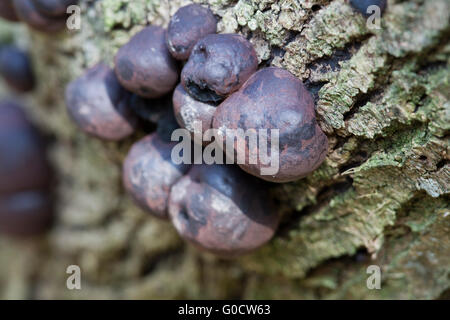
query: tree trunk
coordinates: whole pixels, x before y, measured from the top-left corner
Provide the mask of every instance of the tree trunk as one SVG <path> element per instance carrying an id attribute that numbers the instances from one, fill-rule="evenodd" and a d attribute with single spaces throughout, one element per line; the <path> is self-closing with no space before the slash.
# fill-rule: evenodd
<path id="1" fill-rule="evenodd" d="M 202 0 L 220 17 L 219 32 L 241 32 L 254 44 L 262 64 L 286 68 L 305 82 L 315 98 L 319 123 L 330 140 L 328 156 L 322 166 L 307 178 L 291 183 L 273 185 L 273 191 L 284 219 L 274 239 L 255 253 L 235 260 L 223 260 L 201 252 L 182 241 L 169 223 L 151 217 L 139 210 L 125 193 L 121 183 L 121 163 L 131 144 L 145 133 L 139 133 L 121 143 L 106 143 L 86 136 L 73 125 L 67 116 L 64 103 L 65 84 L 101 59 L 111 64 L 115 51 L 147 23 L 166 25 L 172 13 L 190 1 L 174 0 L 81 0 L 81 29 L 56 36 L 43 35 L 29 30 L 23 25 L 0 23 L 0 41 L 11 39 L 31 51 L 39 87 L 24 99 L 34 119 L 52 138 L 51 159 L 58 173 L 57 196 L 57 221 L 49 233 L 39 239 L 19 240 L 0 237 L 0 298 L 125 298 L 129 299 L 180 298 L 264 298 L 311 299 L 347 298 L 432 299 L 450 297 L 450 233 L 448 144 L 450 123 L 449 20 L 450 4 L 448 0 L 391 0 L 382 18 L 380 29 L 369 28 L 364 17 L 343 0 L 239 0 Z M 69 290 L 66 286 L 68 265 L 77 265 L 81 267 L 82 290 Z M 381 289 L 370 289 L 372 266 L 381 270 Z"/>

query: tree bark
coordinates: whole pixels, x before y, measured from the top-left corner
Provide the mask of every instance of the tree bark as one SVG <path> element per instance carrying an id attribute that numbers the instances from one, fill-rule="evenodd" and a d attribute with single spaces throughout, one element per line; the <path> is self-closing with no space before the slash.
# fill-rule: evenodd
<path id="1" fill-rule="evenodd" d="M 64 91 L 66 84 L 101 59 L 111 64 L 115 51 L 146 24 L 167 25 L 170 16 L 181 6 L 190 2 L 179 0 L 81 0 L 81 29 L 56 36 L 41 35 L 21 25 L 0 22 L 0 41 L 14 41 L 31 51 L 39 87 L 24 100 L 33 118 L 52 139 L 50 155 L 58 174 L 57 222 L 47 235 L 29 241 L 0 237 L 0 298 L 114 298 L 137 299 L 173 298 L 354 299 L 379 298 L 400 299 L 433 299 L 450 297 L 450 228 L 449 193 L 450 175 L 448 159 L 450 116 L 449 21 L 450 3 L 446 0 L 390 0 L 379 29 L 368 28 L 365 18 L 343 0 L 213 0 L 205 1 L 219 17 L 219 32 L 240 32 L 254 44 L 262 65 L 274 65 L 287 69 L 304 81 L 315 98 L 319 124 L 328 135 L 330 146 L 327 158 L 321 167 L 308 177 L 293 183 L 273 185 L 273 189 L 283 221 L 274 239 L 255 253 L 235 260 L 224 260 L 198 251 L 180 239 L 170 224 L 148 216 L 133 204 L 121 185 L 121 163 L 132 143 L 145 134 L 141 132 L 121 143 L 107 143 L 85 136 L 70 121 L 65 110 Z M 82 290 L 67 290 L 68 265 L 81 266 Z M 369 265 L 379 266 L 381 271 L 381 289 L 368 289 Z"/>

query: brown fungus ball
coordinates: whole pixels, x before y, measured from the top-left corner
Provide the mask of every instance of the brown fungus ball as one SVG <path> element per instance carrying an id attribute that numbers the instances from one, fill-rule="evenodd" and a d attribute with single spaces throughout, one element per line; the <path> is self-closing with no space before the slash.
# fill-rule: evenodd
<path id="1" fill-rule="evenodd" d="M 170 54 L 167 48 L 165 38 L 165 29 L 155 26 L 149 26 L 144 29 L 131 38 L 128 43 L 121 47 L 115 57 L 115 72 L 120 82 L 125 88 L 134 93 L 146 98 L 158 98 L 170 92 L 176 85 L 178 78 L 178 66 L 176 61 Z"/>
<path id="2" fill-rule="evenodd" d="M 125 188 L 139 206 L 144 210 L 160 218 L 167 218 L 167 204 L 169 195 L 170 187 L 188 171 L 189 165 L 182 164 L 178 165 L 174 164 L 171 160 L 171 151 L 176 142 L 169 142 L 157 133 L 155 133 L 145 137 L 133 145 L 128 154 L 124 162 L 123 169 L 123 181 Z"/>
<path id="3" fill-rule="evenodd" d="M 210 34 L 199 40 L 193 49 L 188 61 L 182 70 L 181 79 L 184 89 L 193 97 L 197 100 L 205 102 L 219 102 L 227 96 L 240 88 L 245 81 L 257 70 L 258 65 L 258 61 L 256 53 L 251 43 L 242 36 L 237 34 Z"/>
<path id="4" fill-rule="evenodd" d="M 35 79 L 31 63 L 29 56 L 25 52 L 14 46 L 5 46 L 0 48 L 0 74 L 9 86 L 16 91 L 21 92 L 30 92 L 34 87 L 35 83 Z"/>
<path id="5" fill-rule="evenodd" d="M 14 7 L 19 18 L 29 26 L 33 29 L 41 32 L 52 33 L 62 31 L 66 26 L 66 16 L 58 17 L 53 17 L 45 15 L 39 12 L 34 1 L 32 0 L 14 0 Z"/>
<path id="6" fill-rule="evenodd" d="M 287 71 L 279 68 L 270 67 L 262 69 L 256 73 L 235 93 L 218 106 L 213 118 L 213 126 L 226 142 L 227 136 L 227 129 L 234 133 L 233 129 L 254 130 L 267 130 L 268 144 L 267 150 L 260 150 L 258 146 L 245 140 L 245 150 L 237 150 L 238 143 L 234 144 L 235 153 L 242 152 L 249 154 L 258 155 L 256 162 L 251 163 L 247 155 L 244 163 L 238 165 L 245 171 L 262 179 L 274 182 L 284 182 L 293 181 L 306 176 L 316 169 L 322 162 L 327 154 L 328 144 L 327 138 L 316 122 L 314 104 L 312 97 L 301 81 Z M 267 164 L 267 160 L 263 161 L 261 155 L 272 155 L 270 151 L 272 147 L 275 152 L 272 159 L 278 162 L 278 169 L 271 173 L 267 169 L 273 164 Z M 277 131 L 271 129 L 279 129 L 279 144 L 271 138 L 276 136 Z M 262 173 L 265 169 L 267 173 Z"/>
<path id="7" fill-rule="evenodd" d="M 101 139 L 115 141 L 120 140 L 132 134 L 137 123 L 137 119 L 128 106 L 129 100 L 129 94 L 125 89 L 121 87 L 113 71 L 105 63 L 99 63 L 85 72 L 84 74 L 70 83 L 66 90 L 66 104 L 68 112 L 71 117 L 80 128 L 85 132 Z"/>
<path id="8" fill-rule="evenodd" d="M 202 134 L 207 130 L 211 128 L 213 115 L 216 109 L 216 105 L 195 100 L 186 92 L 181 84 L 176 87 L 173 96 L 173 108 L 176 119 L 178 123 L 181 127 L 187 129 L 193 135 L 196 123 L 198 123 L 200 131 L 199 133 Z"/>
<path id="9" fill-rule="evenodd" d="M 78 2 L 78 0 L 34 0 L 35 5 L 38 11 L 44 15 L 48 16 L 57 17 L 65 16 L 67 13 L 67 8 L 72 5 L 76 5 Z"/>
<path id="10" fill-rule="evenodd" d="M 194 165 L 191 170 L 172 187 L 169 200 L 169 213 L 171 221 L 181 236 L 201 249 L 226 257 L 232 257 L 248 253 L 263 245 L 273 237 L 279 222 L 279 215 L 273 210 L 264 183 L 245 173 L 236 166 L 232 165 Z"/>
<path id="11" fill-rule="evenodd" d="M 16 13 L 13 4 L 13 0 L 1 0 L 0 3 L 0 17 L 7 20 L 12 22 L 16 22 L 20 20 Z"/>
<path id="12" fill-rule="evenodd" d="M 20 106 L 10 101 L 1 101 L 0 107 L 0 232 L 16 236 L 27 236 L 37 234 L 45 231 L 52 221 L 53 209 L 50 189 L 51 185 L 51 170 L 46 155 L 45 144 L 36 128 L 31 124 Z"/>
<path id="13" fill-rule="evenodd" d="M 217 22 L 215 17 L 211 10 L 198 4 L 190 4 L 179 9 L 172 17 L 168 26 L 167 39 L 167 45 L 172 56 L 178 60 L 187 60 L 194 46 L 198 40 L 209 34 L 216 33 L 217 26 Z"/>

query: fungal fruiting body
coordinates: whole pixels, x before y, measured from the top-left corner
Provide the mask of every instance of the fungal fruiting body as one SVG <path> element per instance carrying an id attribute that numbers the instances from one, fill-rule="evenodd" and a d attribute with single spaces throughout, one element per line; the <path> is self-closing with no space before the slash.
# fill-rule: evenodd
<path id="1" fill-rule="evenodd" d="M 178 78 L 178 68 L 177 61 L 171 56 L 166 45 L 165 34 L 165 29 L 155 26 L 149 26 L 144 29 L 135 35 L 123 46 L 118 51 L 115 58 L 115 72 L 120 82 L 127 90 L 146 98 L 158 98 L 170 92 L 176 85 Z"/>
<path id="2" fill-rule="evenodd" d="M 208 34 L 216 33 L 217 22 L 211 10 L 198 4 L 190 4 L 179 9 L 172 17 L 169 24 L 167 34 L 167 45 L 172 56 L 178 60 L 186 60 L 188 59 L 192 49 L 199 39 L 200 39 Z"/>
<path id="3" fill-rule="evenodd" d="M 18 48 L 13 46 L 4 46 L 0 48 L 0 74 L 11 88 L 19 92 L 26 92 L 30 91 L 34 88 L 35 80 L 30 60 L 27 54 Z"/>
<path id="4" fill-rule="evenodd" d="M 211 128 L 213 115 L 216 109 L 216 105 L 209 103 L 198 101 L 193 98 L 186 92 L 180 83 L 176 88 L 173 94 L 173 110 L 177 121 L 180 126 L 188 130 L 192 135 L 194 134 L 196 122 L 200 125 L 199 130 L 202 135 L 207 130 Z"/>
<path id="5" fill-rule="evenodd" d="M 247 154 L 259 155 L 253 164 L 247 158 L 245 163 L 238 165 L 246 172 L 272 182 L 287 182 L 296 180 L 306 176 L 318 167 L 322 162 L 327 154 L 328 142 L 327 138 L 316 122 L 313 99 L 301 81 L 284 69 L 272 67 L 262 69 L 256 73 L 243 85 L 239 91 L 233 94 L 217 107 L 213 121 L 213 127 L 221 134 L 225 142 L 227 138 L 226 133 L 227 129 L 260 130 L 267 130 L 268 149 L 278 153 L 279 170 L 275 173 L 266 175 L 261 173 L 263 168 L 270 166 L 262 160 L 258 144 L 252 144 L 245 140 L 245 150 Z M 273 141 L 269 130 L 278 130 L 279 141 Z M 234 150 L 238 152 L 243 150 Z"/>
<path id="6" fill-rule="evenodd" d="M 234 257 L 251 252 L 268 242 L 275 234 L 280 219 L 279 214 L 272 205 L 265 180 L 273 182 L 289 182 L 305 177 L 318 167 L 326 157 L 329 141 L 316 122 L 314 101 L 302 82 L 286 70 L 272 67 L 258 70 L 258 57 L 251 43 L 240 34 L 216 34 L 216 19 L 210 9 L 194 4 L 180 8 L 170 21 L 168 30 L 155 26 L 148 26 L 136 34 L 118 50 L 114 60 L 114 73 L 105 65 L 99 64 L 71 83 L 66 92 L 66 100 L 69 113 L 83 131 L 104 139 L 117 140 L 132 134 L 137 117 L 141 124 L 151 124 L 143 129 L 154 129 L 153 124 L 157 124 L 157 130 L 133 144 L 123 163 L 122 179 L 126 190 L 141 209 L 159 218 L 169 218 L 180 235 L 199 248 L 224 257 Z M 211 164 L 195 164 L 199 153 L 204 156 L 206 149 L 221 157 L 224 150 L 228 162 L 244 151 L 244 160 L 235 165 Z M 182 144 L 171 140 L 172 136 L 177 136 L 181 131 L 174 132 L 181 125 L 194 139 L 194 154 L 180 148 L 181 163 L 174 159 L 175 146 L 184 146 L 184 138 Z M 267 173 L 268 162 L 275 157 L 277 161 L 276 171 Z M 255 144 L 247 135 L 248 131 L 267 134 L 258 137 Z M 179 60 L 186 60 L 178 86 Z M 244 136 L 228 136 L 228 129 L 243 132 Z M 203 141 L 210 138 L 216 142 L 213 149 Z M 197 139 L 200 135 L 204 144 L 204 151 Z M 260 149 L 265 138 L 266 150 Z M 249 154 L 257 155 L 256 159 L 250 159 Z M 233 156 L 227 153 L 233 148 Z"/>
<path id="7" fill-rule="evenodd" d="M 69 84 L 66 90 L 66 105 L 69 114 L 76 124 L 85 132 L 102 139 L 115 141 L 122 139 L 132 134 L 137 123 L 137 119 L 128 106 L 129 100 L 129 93 L 121 87 L 114 73 L 108 66 L 103 63 L 99 63 L 85 72 L 82 76 L 76 79 Z"/>
<path id="8" fill-rule="evenodd" d="M 61 16 L 55 17 L 46 15 L 40 12 L 36 6 L 35 1 L 31 0 L 13 0 L 14 7 L 16 12 L 20 19 L 32 28 L 38 31 L 51 33 L 56 32 L 63 30 L 66 26 L 66 16 Z"/>
<path id="9" fill-rule="evenodd" d="M 171 157 L 172 148 L 176 143 L 165 140 L 159 133 L 154 133 L 145 137 L 133 145 L 126 158 L 123 167 L 123 182 L 127 191 L 141 208 L 159 218 L 167 218 L 167 204 L 169 195 L 170 187 L 188 170 L 189 166 L 184 164 L 177 165 L 172 162 Z"/>
<path id="10" fill-rule="evenodd" d="M 184 88 L 192 97 L 199 101 L 216 103 L 221 101 L 227 96 L 240 88 L 240 87 L 257 69 L 258 65 L 258 61 L 256 53 L 251 43 L 242 36 L 238 34 L 211 34 L 206 36 L 197 42 L 192 51 L 188 61 L 184 67 L 181 74 L 181 81 Z"/>
<path id="11" fill-rule="evenodd" d="M 53 214 L 50 190 L 51 178 L 51 170 L 45 154 L 45 144 L 37 131 L 31 124 L 20 106 L 10 101 L 1 101 L 0 106 L 0 225 L 0 232 L 16 236 L 25 236 L 37 234 L 46 230 L 52 219 Z"/>
<path id="12" fill-rule="evenodd" d="M 266 188 L 262 182 L 244 172 L 234 165 L 208 165 L 194 165 L 189 172 L 176 183 L 172 187 L 169 200 L 169 215 L 173 224 L 181 236 L 201 249 L 226 257 L 233 257 L 250 252 L 261 246 L 272 238 L 279 222 L 279 217 L 270 204 Z"/>

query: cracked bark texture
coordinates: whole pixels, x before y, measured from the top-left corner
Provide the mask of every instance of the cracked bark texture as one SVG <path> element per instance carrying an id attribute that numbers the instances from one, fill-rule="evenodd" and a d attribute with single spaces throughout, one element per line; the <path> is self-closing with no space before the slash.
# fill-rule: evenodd
<path id="1" fill-rule="evenodd" d="M 368 29 L 364 18 L 344 0 L 224 0 L 194 1 L 209 5 L 220 18 L 219 32 L 240 32 L 255 45 L 261 65 L 273 65 L 285 68 L 304 81 L 315 97 L 320 125 L 331 141 L 328 156 L 322 166 L 309 177 L 293 183 L 274 185 L 273 192 L 283 216 L 283 223 L 272 241 L 252 255 L 235 260 L 223 260 L 199 252 L 182 241 L 168 223 L 150 217 L 134 206 L 121 185 L 120 176 L 121 163 L 132 142 L 143 136 L 143 131 L 121 143 L 106 143 L 84 136 L 68 119 L 63 101 L 64 86 L 102 58 L 110 64 L 116 50 L 147 23 L 167 26 L 170 15 L 189 1 L 149 0 L 83 0 L 81 30 L 56 37 L 34 33 L 21 26 L 1 22 L 0 41 L 13 41 L 30 50 L 38 76 L 38 89 L 32 94 L 23 98 L 34 118 L 51 138 L 51 158 L 58 172 L 58 215 L 54 228 L 45 236 L 27 242 L 0 237 L 0 298 L 115 298 L 138 299 L 171 298 L 263 298 L 310 299 L 350 298 L 429 299 L 450 298 L 450 225 L 449 190 L 450 68 L 449 21 L 450 3 L 446 0 L 390 0 L 379 30 Z M 66 266 L 78 264 L 82 271 L 82 291 L 66 289 Z M 368 265 L 379 265 L 382 272 L 381 290 L 369 290 L 366 285 Z"/>

